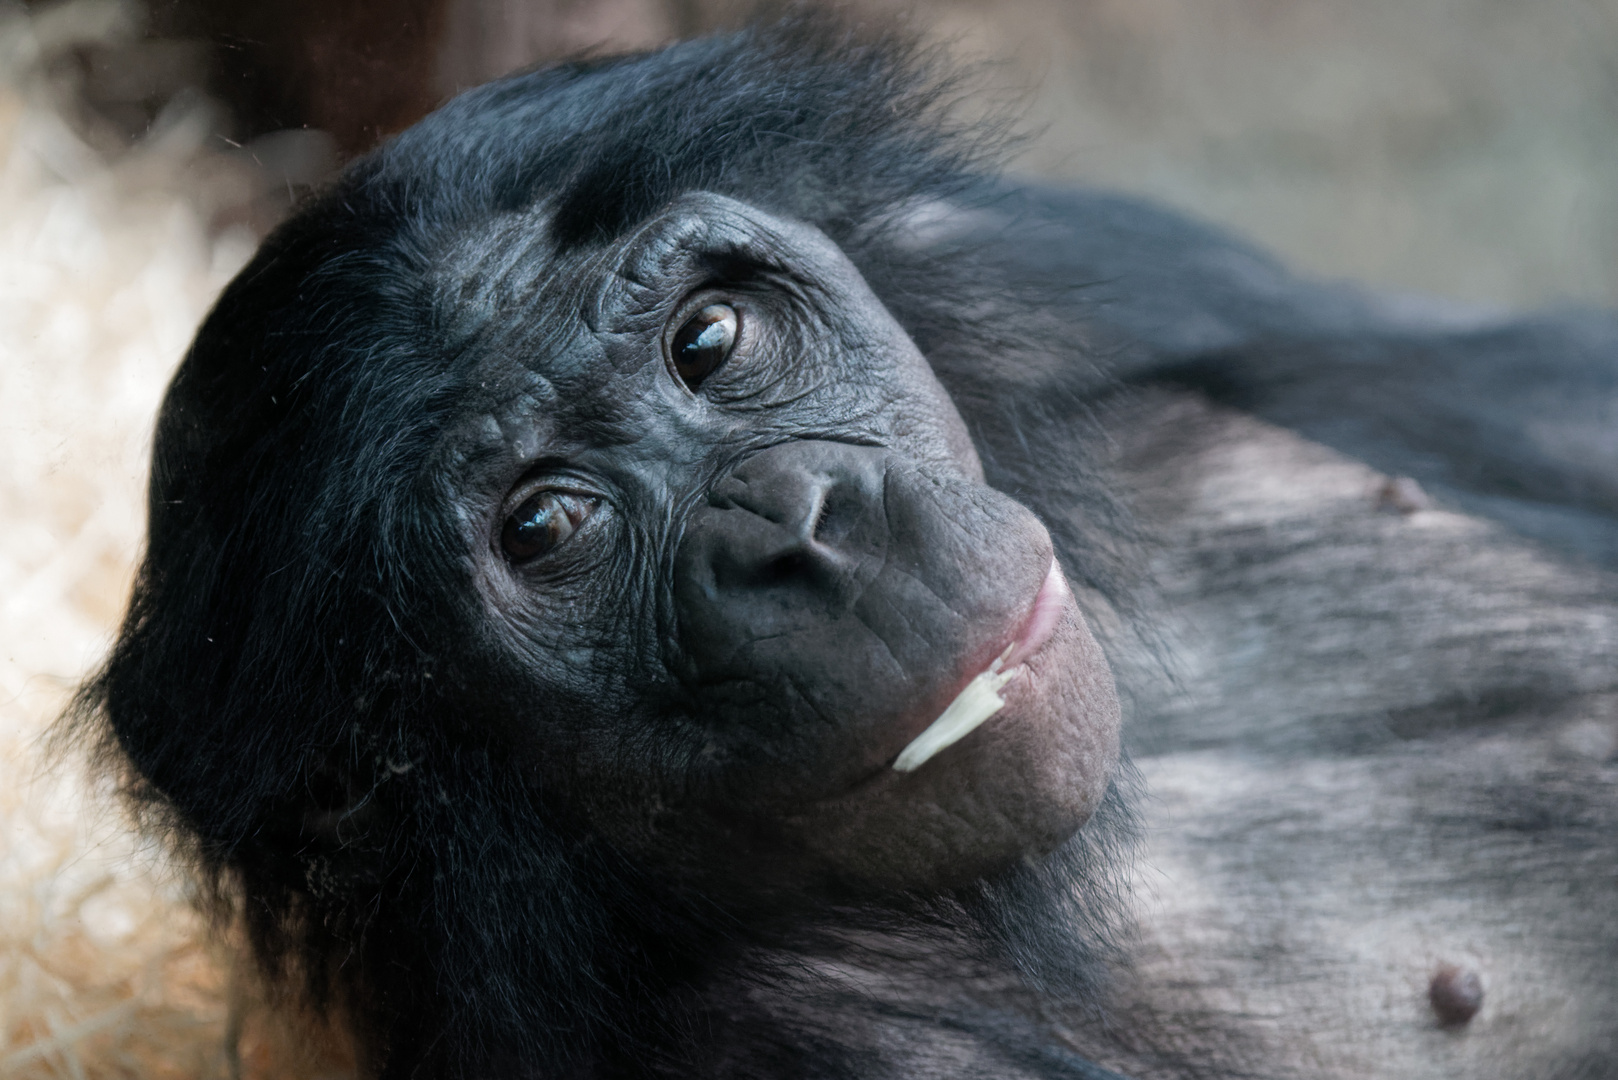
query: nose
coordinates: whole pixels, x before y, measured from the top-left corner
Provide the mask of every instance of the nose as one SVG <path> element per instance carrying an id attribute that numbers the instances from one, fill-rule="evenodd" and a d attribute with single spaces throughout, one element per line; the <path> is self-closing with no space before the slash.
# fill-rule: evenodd
<path id="1" fill-rule="evenodd" d="M 714 587 L 729 591 L 779 587 L 836 588 L 858 558 L 858 549 L 871 539 L 867 519 L 881 509 L 884 450 L 820 441 L 787 442 L 753 456 L 717 484 L 709 496 L 701 530 Z"/>
<path id="2" fill-rule="evenodd" d="M 883 489 L 888 452 L 882 449 L 806 439 L 778 445 L 750 457 L 717 483 L 688 521 L 675 560 L 675 596 L 683 643 L 702 668 L 734 656 L 753 641 L 795 632 L 843 613 L 858 597 L 868 579 L 879 570 L 888 540 Z"/>

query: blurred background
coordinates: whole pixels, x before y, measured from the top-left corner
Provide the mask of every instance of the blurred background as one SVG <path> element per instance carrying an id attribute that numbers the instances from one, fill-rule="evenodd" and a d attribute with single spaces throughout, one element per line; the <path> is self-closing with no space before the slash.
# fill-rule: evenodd
<path id="1" fill-rule="evenodd" d="M 991 61 L 987 85 L 1016 97 L 1036 141 L 1015 165 L 1031 175 L 1104 184 L 1157 197 L 1253 236 L 1309 270 L 1481 301 L 1519 304 L 1572 297 L 1609 303 L 1618 293 L 1618 7 L 1616 0 L 972 0 L 911 4 L 887 0 L 851 0 L 840 7 L 851 18 L 900 17 L 969 58 Z M 121 41 L 78 49 L 55 73 L 90 106 L 137 139 L 178 92 L 201 87 L 230 110 L 227 134 L 242 142 L 286 129 L 330 132 L 336 153 L 350 154 L 412 121 L 449 95 L 515 69 L 569 55 L 637 49 L 738 24 L 763 9 L 752 0 L 155 0 Z M 320 165 L 284 139 L 268 156 L 298 184 Z"/>
<path id="2" fill-rule="evenodd" d="M 61 0 L 47 4 L 0 0 L 0 1078 L 343 1075 L 351 1066 L 339 1044 L 285 1033 L 232 970 L 232 942 L 207 939 L 186 906 L 184 885 L 150 845 L 127 836 L 106 793 L 85 782 L 82 763 L 45 754 L 42 733 L 107 645 L 122 608 L 142 535 L 145 462 L 153 414 L 164 383 L 211 299 L 294 202 L 354 155 L 463 87 L 556 57 L 642 48 L 739 23 L 758 8 L 729 0 Z M 1618 302 L 1618 0 L 971 0 L 916 4 L 860 0 L 841 6 L 848 19 L 899 19 L 979 65 L 986 97 L 1014 104 L 1030 137 L 1011 169 L 1032 178 L 1104 185 L 1164 201 L 1253 238 L 1307 272 L 1492 306 Z"/>

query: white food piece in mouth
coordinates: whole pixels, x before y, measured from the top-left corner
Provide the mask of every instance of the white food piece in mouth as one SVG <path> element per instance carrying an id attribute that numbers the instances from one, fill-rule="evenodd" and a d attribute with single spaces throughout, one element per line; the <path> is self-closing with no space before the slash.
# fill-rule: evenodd
<path id="1" fill-rule="evenodd" d="M 912 741 L 897 757 L 891 768 L 902 773 L 912 772 L 938 753 L 960 740 L 1005 706 L 1005 701 L 998 693 L 1015 675 L 1020 667 L 1001 672 L 1002 666 L 1014 647 L 1010 646 L 986 669 L 971 680 L 933 723 Z"/>

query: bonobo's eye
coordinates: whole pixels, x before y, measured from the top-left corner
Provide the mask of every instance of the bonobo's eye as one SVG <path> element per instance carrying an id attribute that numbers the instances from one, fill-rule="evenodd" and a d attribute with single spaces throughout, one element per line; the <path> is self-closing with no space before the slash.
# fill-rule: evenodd
<path id="1" fill-rule="evenodd" d="M 548 489 L 534 492 L 509 513 L 502 526 L 501 547 L 513 562 L 525 562 L 547 554 L 568 539 L 596 508 L 596 501 L 573 493 Z"/>
<path id="2" fill-rule="evenodd" d="M 704 307 L 682 325 L 673 338 L 670 346 L 671 360 L 675 373 L 688 389 L 695 391 L 705 378 L 720 366 L 728 356 L 736 340 L 739 328 L 739 313 L 729 305 L 715 303 Z"/>

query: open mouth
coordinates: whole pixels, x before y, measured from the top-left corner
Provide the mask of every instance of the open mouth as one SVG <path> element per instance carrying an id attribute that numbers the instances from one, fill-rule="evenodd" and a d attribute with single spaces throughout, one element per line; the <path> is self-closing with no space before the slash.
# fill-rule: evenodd
<path id="1" fill-rule="evenodd" d="M 1052 637 L 1072 594 L 1057 563 L 1054 559 L 1019 633 L 993 662 L 969 682 L 932 723 L 900 752 L 891 768 L 904 774 L 914 771 L 937 754 L 966 736 L 1003 708 L 1006 703 L 999 691 L 1023 670 L 1024 661 L 1038 652 Z"/>

